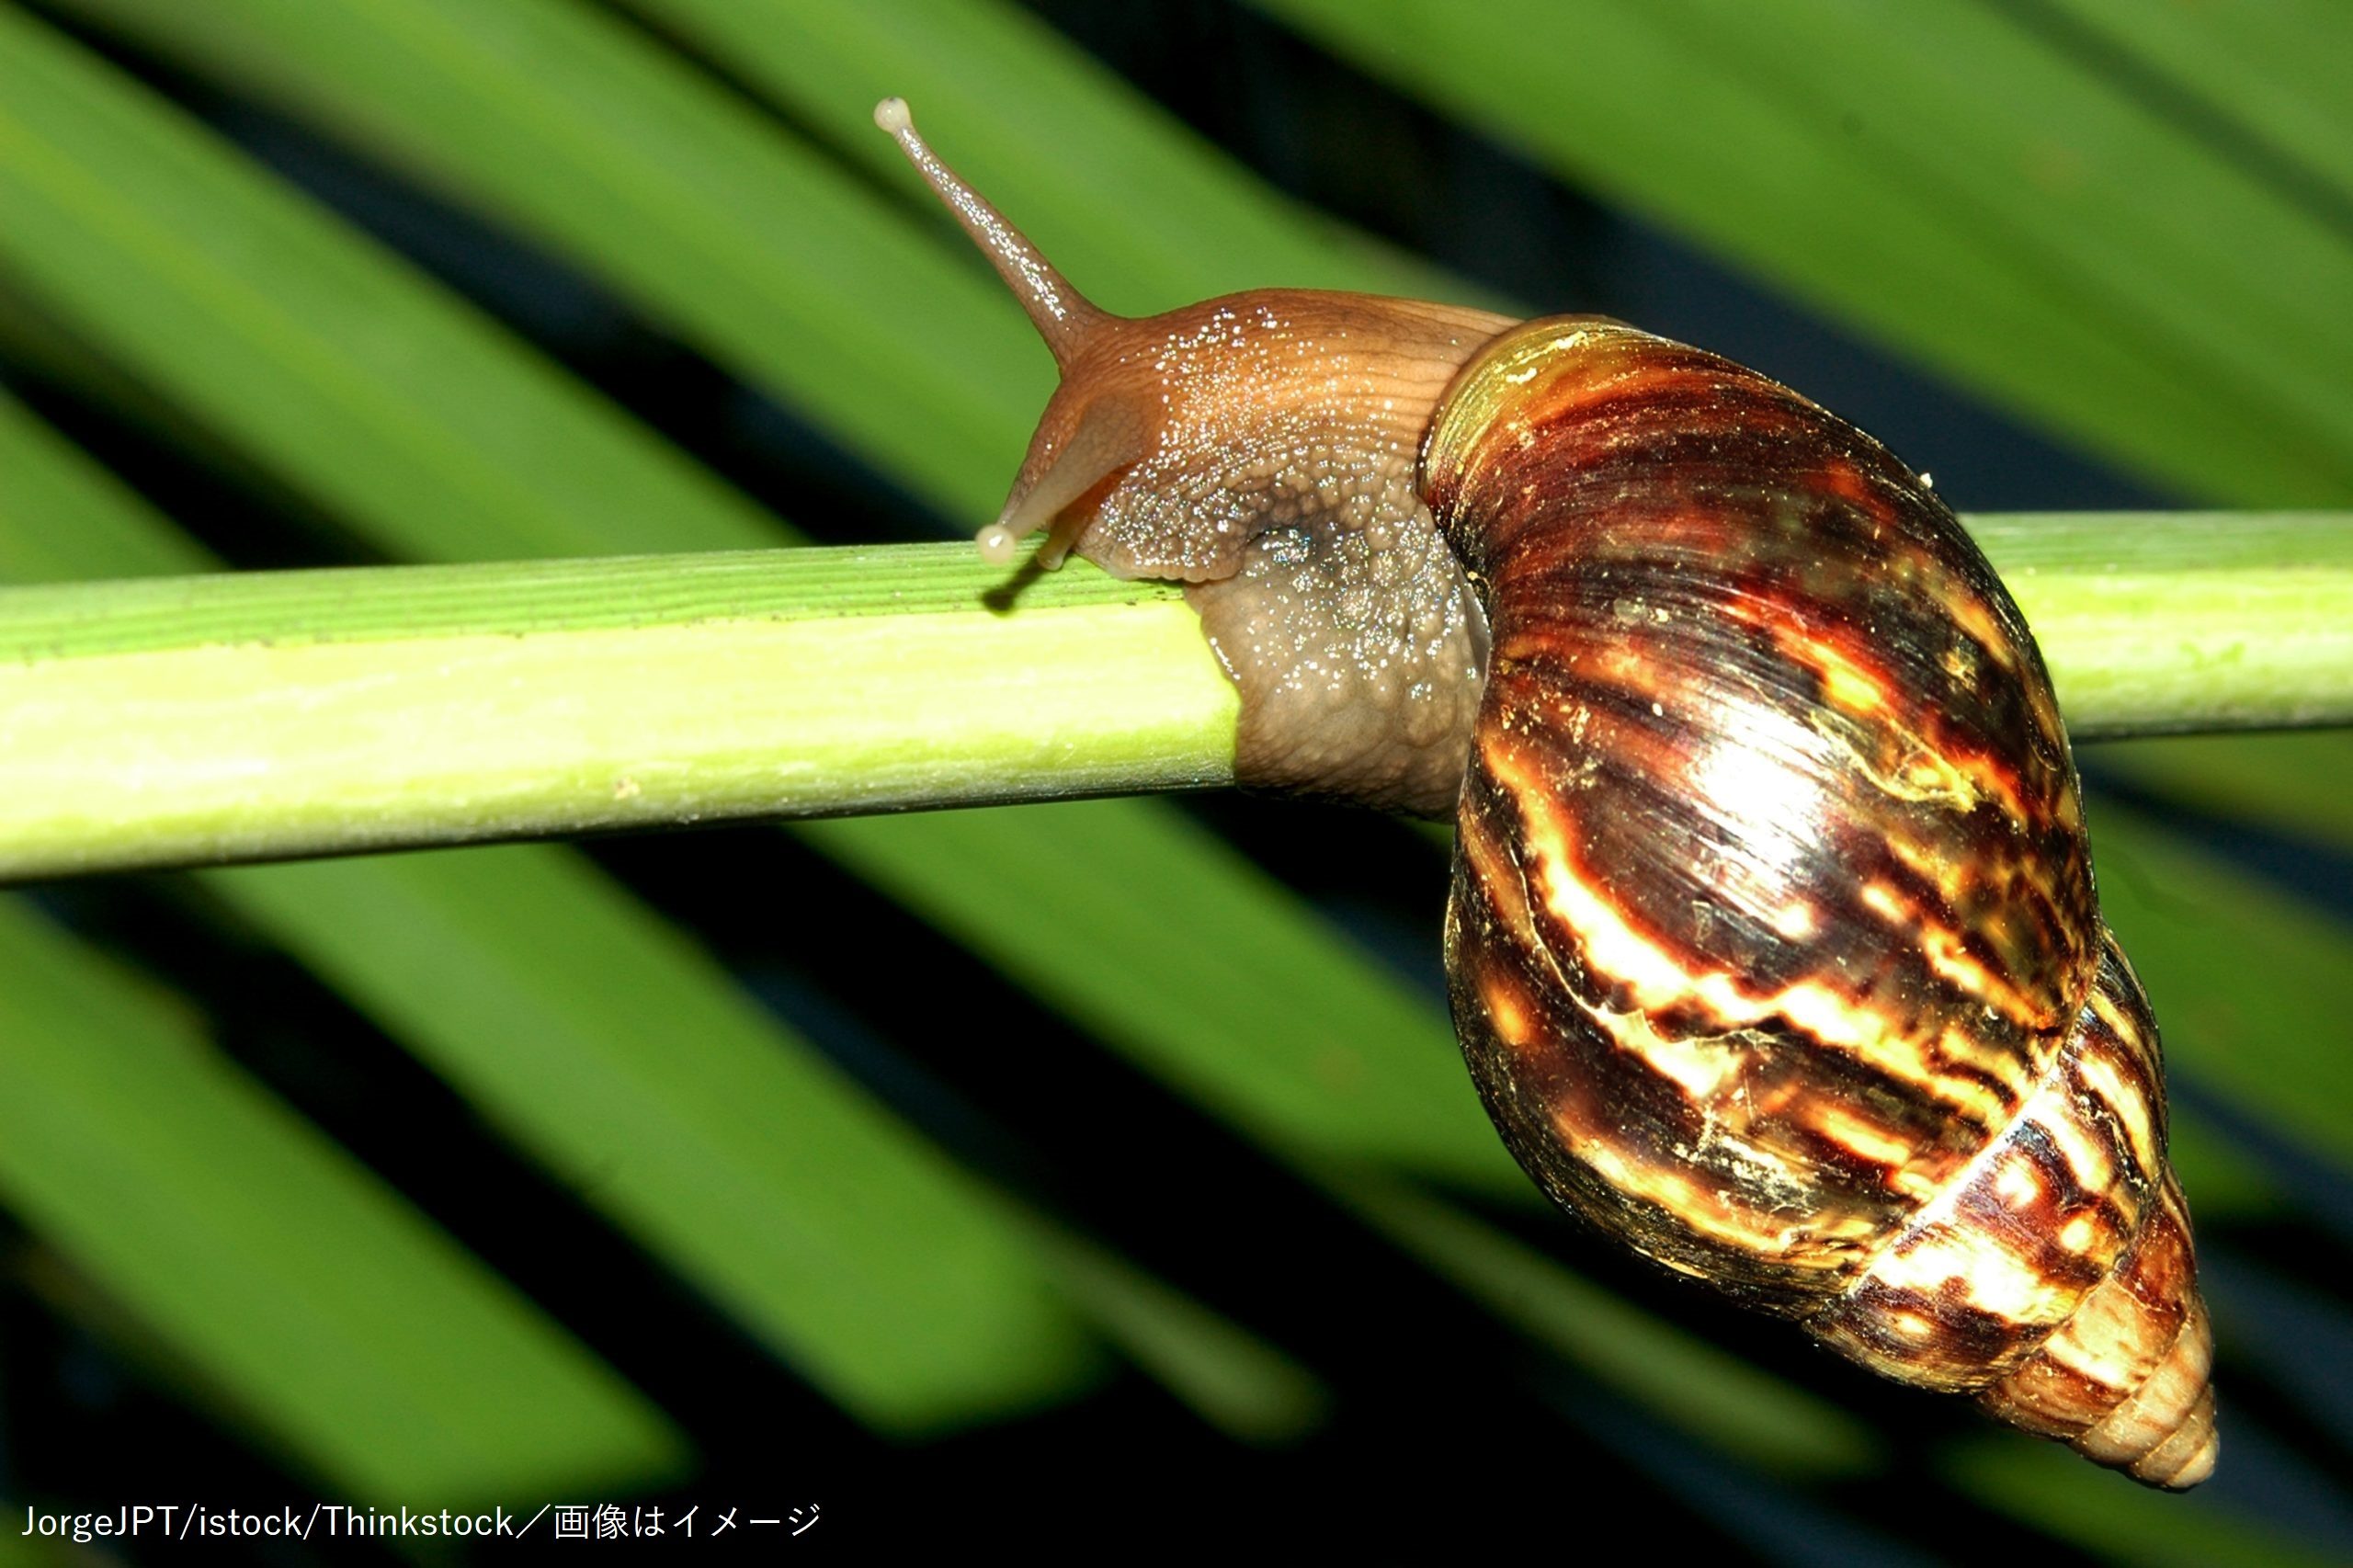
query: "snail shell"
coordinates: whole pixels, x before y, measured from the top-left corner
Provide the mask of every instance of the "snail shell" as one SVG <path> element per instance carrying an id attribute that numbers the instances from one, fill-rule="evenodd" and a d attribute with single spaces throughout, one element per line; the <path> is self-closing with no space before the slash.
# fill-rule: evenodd
<path id="1" fill-rule="evenodd" d="M 1532 322 L 1493 341 L 1447 394 L 1426 452 L 1426 483 L 1442 528 L 1483 591 L 1495 644 L 1461 805 L 1446 937 L 1456 1028 L 1486 1105 L 1518 1158 L 1550 1195 L 1651 1258 L 1802 1324 L 1823 1343 L 1891 1378 L 1978 1396 L 1992 1412 L 2160 1485 L 2192 1485 L 2213 1466 L 2210 1330 L 2197 1293 L 2183 1199 L 2167 1166 L 2156 1029 L 2130 965 L 2098 918 L 2075 773 L 2046 673 L 2015 606 L 1946 506 L 1876 442 L 1754 370 L 1610 323 Z"/>
<path id="2" fill-rule="evenodd" d="M 1445 951 L 1456 1027 L 1478 1091 L 1515 1156 L 1553 1199 L 1647 1257 L 1802 1325 L 1820 1342 L 1895 1381 L 1974 1397 L 1987 1412 L 2162 1487 L 2195 1485 L 2215 1463 L 2210 1343 L 2180 1190 L 2168 1167 L 2157 1031 L 2137 981 L 2098 915 L 2075 770 L 2046 671 L 2014 603 L 1947 506 L 1874 440 L 1754 370 L 1598 317 L 1512 322 L 1461 308 L 1304 290 L 1256 290 L 1135 321 L 1099 312 L 927 150 L 894 99 L 877 113 L 1022 300 L 1063 372 L 1001 517 L 979 536 L 993 561 L 1042 527 L 1050 566 L 1073 550 L 1119 575 L 1180 578 L 1244 699 L 1236 766 L 1244 781 L 1457 819 Z"/>

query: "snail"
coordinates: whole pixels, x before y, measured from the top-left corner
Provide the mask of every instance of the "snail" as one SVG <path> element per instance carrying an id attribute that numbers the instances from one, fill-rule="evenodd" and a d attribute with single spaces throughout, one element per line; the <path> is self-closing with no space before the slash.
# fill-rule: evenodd
<path id="1" fill-rule="evenodd" d="M 1481 1097 L 1512 1153 L 1549 1197 L 1643 1256 L 1801 1326 L 1821 1344 L 1896 1381 L 1972 1397 L 1984 1411 L 2162 1488 L 2194 1486 L 2216 1461 L 2209 1329 L 2180 1187 L 2168 1165 L 2158 1035 L 2146 998 L 2097 909 L 2075 767 L 2044 663 L 2007 591 L 1929 483 L 1859 430 L 1753 369 L 1597 315 L 1512 320 L 1473 309 L 1326 291 L 1257 290 L 1133 320 L 1098 311 L 929 151 L 895 98 L 875 114 L 1017 295 L 1062 372 L 1001 516 L 977 536 L 993 563 L 1040 529 L 1045 566 L 1075 552 L 1119 576 L 1178 579 L 1242 699 L 1235 763 L 1243 782 L 1455 819 L 1445 955 L 1455 1028 Z"/>

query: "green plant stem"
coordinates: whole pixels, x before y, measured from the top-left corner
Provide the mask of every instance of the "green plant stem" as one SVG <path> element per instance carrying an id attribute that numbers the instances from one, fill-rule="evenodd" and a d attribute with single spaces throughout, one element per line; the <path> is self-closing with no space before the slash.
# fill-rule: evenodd
<path id="1" fill-rule="evenodd" d="M 249 860 L 768 816 L 840 814 L 1229 783 L 1236 700 L 1176 589 L 1117 582 L 1081 563 L 1053 574 L 990 569 L 965 546 L 911 546 L 256 574 L 0 589 L 0 876 L 20 879 L 118 869 Z M 2011 517 L 1973 523 L 2035 627 L 2078 737 L 2353 722 L 2353 515 Z"/>

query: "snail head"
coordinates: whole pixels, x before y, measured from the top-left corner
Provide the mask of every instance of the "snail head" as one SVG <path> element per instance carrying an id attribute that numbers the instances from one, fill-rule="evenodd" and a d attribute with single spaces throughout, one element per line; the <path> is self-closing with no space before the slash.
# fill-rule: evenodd
<path id="1" fill-rule="evenodd" d="M 875 115 L 995 266 L 1054 356 L 1062 376 L 998 517 L 976 536 L 984 557 L 1004 563 L 1028 533 L 1048 530 L 1041 562 L 1051 567 L 1074 550 L 1115 574 L 1212 581 L 1239 571 L 1249 544 L 1273 527 L 1358 529 L 1416 506 L 1415 462 L 1436 406 L 1458 369 L 1478 347 L 1511 324 L 1506 317 L 1462 307 L 1321 290 L 1260 290 L 1217 298 L 1143 319 L 1115 316 L 1088 302 L 999 212 L 943 165 L 916 133 L 902 99 L 881 103 Z"/>

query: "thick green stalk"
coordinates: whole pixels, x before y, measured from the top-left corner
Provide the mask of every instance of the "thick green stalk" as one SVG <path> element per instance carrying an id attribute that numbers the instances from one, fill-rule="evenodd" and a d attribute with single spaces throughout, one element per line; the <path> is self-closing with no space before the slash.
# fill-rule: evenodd
<path id="1" fill-rule="evenodd" d="M 1009 579 L 961 546 L 921 546 L 301 573 L 0 590 L 0 875 L 23 878 L 135 867 L 256 859 L 765 816 L 832 814 L 1210 785 L 1230 781 L 1234 699 L 1178 594 L 1165 585 L 1118 583 L 1087 567 Z M 2035 626 L 2077 736 L 2353 722 L 2353 515 L 2010 517 L 1973 524 Z"/>
<path id="2" fill-rule="evenodd" d="M 989 605 L 1006 578 L 965 548 L 928 546 L 290 573 L 17 588 L 0 594 L 0 877 L 244 860 L 712 821 L 1178 788 L 1229 778 L 1233 699 L 1181 600 L 1166 589 L 1118 584 L 1089 569 L 1042 579 L 1012 614 Z"/>

